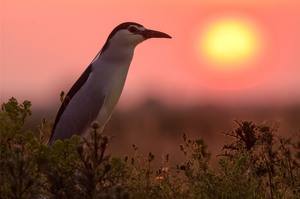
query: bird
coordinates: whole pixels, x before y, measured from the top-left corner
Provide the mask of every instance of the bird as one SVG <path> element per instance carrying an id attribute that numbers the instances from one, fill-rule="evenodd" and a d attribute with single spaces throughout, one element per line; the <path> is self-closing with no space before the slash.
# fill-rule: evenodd
<path id="1" fill-rule="evenodd" d="M 98 53 L 79 78 L 74 84 L 65 96 L 62 102 L 55 119 L 48 145 L 52 145 L 57 140 L 63 140 L 68 139 L 74 135 L 78 135 L 84 137 L 93 122 L 97 121 L 100 130 L 103 130 L 106 124 L 110 118 L 121 95 L 126 79 L 127 75 L 134 53 L 135 47 L 144 41 L 151 38 L 172 38 L 171 36 L 165 33 L 158 31 L 145 28 L 144 26 L 134 22 L 124 22 L 113 29 L 102 48 Z"/>

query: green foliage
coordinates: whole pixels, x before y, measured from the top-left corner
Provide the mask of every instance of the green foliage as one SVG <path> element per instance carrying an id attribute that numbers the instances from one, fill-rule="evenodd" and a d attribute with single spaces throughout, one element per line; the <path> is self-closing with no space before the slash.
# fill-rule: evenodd
<path id="1" fill-rule="evenodd" d="M 0 116 L 1 169 L 0 176 L 0 197 L 5 199 L 16 198 L 118 198 L 175 198 L 199 198 L 203 199 L 216 198 L 228 199 L 243 198 L 253 199 L 258 198 L 298 198 L 300 194 L 300 134 L 292 139 L 281 138 L 277 134 L 278 129 L 275 124 L 260 125 L 247 121 L 237 121 L 237 128 L 223 134 L 232 138 L 232 142 L 224 145 L 223 152 L 219 158 L 219 171 L 213 170 L 209 163 L 210 155 L 208 147 L 202 139 L 189 139 L 184 133 L 183 142 L 179 148 L 186 160 L 180 165 L 170 165 L 169 161 L 171 157 L 165 155 L 159 168 L 155 169 L 154 164 L 156 160 L 155 155 L 151 153 L 145 156 L 140 153 L 137 146 L 133 144 L 134 157 L 112 157 L 106 152 L 110 139 L 101 133 L 97 124 L 93 124 L 90 133 L 90 139 L 84 139 L 74 136 L 68 140 L 55 142 L 53 146 L 43 145 L 45 121 L 39 126 L 40 134 L 37 138 L 32 132 L 23 128 L 24 122 L 31 113 L 30 108 L 31 104 L 27 101 L 20 104 L 12 97 L 8 102 L 2 105 Z"/>
<path id="2" fill-rule="evenodd" d="M 39 192 L 39 173 L 36 171 L 37 165 L 30 154 L 33 152 L 36 145 L 38 143 L 33 133 L 28 130 L 23 130 L 22 128 L 27 116 L 31 115 L 30 107 L 31 105 L 30 101 L 25 101 L 20 105 L 15 98 L 11 98 L 9 101 L 1 106 L 0 121 L 0 142 L 1 146 L 0 151 L 1 158 L 0 162 L 1 172 L 0 185 L 1 197 L 6 198 L 33 198 Z"/>

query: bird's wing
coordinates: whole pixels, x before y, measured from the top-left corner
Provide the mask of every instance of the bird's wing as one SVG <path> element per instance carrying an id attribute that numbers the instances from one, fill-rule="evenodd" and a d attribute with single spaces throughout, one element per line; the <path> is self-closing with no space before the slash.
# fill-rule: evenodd
<path id="1" fill-rule="evenodd" d="M 56 116 L 56 118 L 53 126 L 52 131 L 50 138 L 49 143 L 53 141 L 54 132 L 55 132 L 57 125 L 61 118 L 70 101 L 71 101 L 74 96 L 86 82 L 88 79 L 92 71 L 92 64 L 94 63 L 91 63 L 83 73 L 80 77 L 71 88 L 65 97 Z M 99 103 L 99 111 L 102 106 L 104 102 L 106 96 L 103 95 L 98 103 Z M 57 136 L 58 135 L 54 136 L 57 137 Z M 77 133 L 79 133 L 78 131 Z"/>

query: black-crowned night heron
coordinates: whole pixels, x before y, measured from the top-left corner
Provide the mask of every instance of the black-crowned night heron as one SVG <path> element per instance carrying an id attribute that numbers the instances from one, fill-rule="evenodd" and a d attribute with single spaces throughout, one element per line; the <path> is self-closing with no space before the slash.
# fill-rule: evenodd
<path id="1" fill-rule="evenodd" d="M 135 47 L 140 43 L 150 38 L 172 38 L 168 35 L 158 31 L 150 30 L 139 24 L 131 22 L 127 22 L 119 25 L 112 31 L 103 47 L 92 62 L 75 83 L 65 97 L 57 114 L 49 142 L 50 146 L 55 141 L 59 139 L 62 140 L 69 138 L 73 135 L 83 135 L 87 130 L 93 121 L 97 121 L 102 130 L 109 119 L 121 95 L 131 61 L 133 57 Z"/>

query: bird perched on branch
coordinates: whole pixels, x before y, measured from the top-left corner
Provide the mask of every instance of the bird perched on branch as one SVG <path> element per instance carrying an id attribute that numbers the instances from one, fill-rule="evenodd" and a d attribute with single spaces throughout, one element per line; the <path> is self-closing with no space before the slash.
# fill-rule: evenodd
<path id="1" fill-rule="evenodd" d="M 125 22 L 115 27 L 108 37 L 106 42 L 101 50 L 79 78 L 71 88 L 65 97 L 57 114 L 54 124 L 51 136 L 48 144 L 51 145 L 58 139 L 63 140 L 69 138 L 73 135 L 83 135 L 90 126 L 93 121 L 97 121 L 101 130 L 104 128 L 112 113 L 119 99 L 124 86 L 130 64 L 133 57 L 135 47 L 140 43 L 151 38 L 172 38 L 169 35 L 158 31 L 147 29 L 143 26 L 137 23 L 129 22 Z"/>

